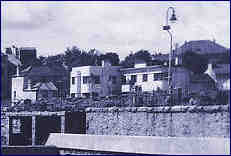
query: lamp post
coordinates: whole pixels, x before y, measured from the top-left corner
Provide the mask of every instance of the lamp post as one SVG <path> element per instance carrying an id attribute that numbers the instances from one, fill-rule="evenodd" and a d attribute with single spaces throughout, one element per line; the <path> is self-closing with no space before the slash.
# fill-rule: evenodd
<path id="1" fill-rule="evenodd" d="M 176 18 L 175 11 L 173 7 L 169 7 L 167 10 L 166 19 L 166 24 L 167 25 L 163 26 L 163 30 L 166 30 L 168 33 L 170 37 L 170 46 L 169 61 L 168 76 L 168 83 L 169 89 L 168 91 L 170 95 L 170 99 L 171 98 L 172 92 L 172 71 L 171 67 L 172 53 L 172 39 L 173 41 L 172 33 L 170 31 L 171 28 L 169 24 L 168 25 L 168 21 L 169 21 L 173 22 L 177 20 Z M 172 13 L 170 20 L 169 17 L 169 12 L 171 9 Z"/>

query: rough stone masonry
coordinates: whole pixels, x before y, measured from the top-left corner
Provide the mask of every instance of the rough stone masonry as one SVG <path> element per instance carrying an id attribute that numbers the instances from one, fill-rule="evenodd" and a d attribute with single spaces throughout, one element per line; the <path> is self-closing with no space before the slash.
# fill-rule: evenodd
<path id="1" fill-rule="evenodd" d="M 149 108 L 151 107 L 127 108 L 86 108 L 86 130 L 87 134 L 102 135 L 128 135 L 135 136 L 133 135 L 146 136 L 159 136 L 190 137 L 224 137 L 226 138 L 230 136 L 230 117 L 229 105 L 220 105 L 216 106 L 185 106 L 163 107 Z"/>

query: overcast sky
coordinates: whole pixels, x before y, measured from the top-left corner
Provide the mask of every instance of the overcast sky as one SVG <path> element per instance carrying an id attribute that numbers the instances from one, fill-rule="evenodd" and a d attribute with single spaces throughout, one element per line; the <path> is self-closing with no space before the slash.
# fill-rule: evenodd
<path id="1" fill-rule="evenodd" d="M 132 51 L 137 51 L 141 49 L 160 52 L 168 53 L 170 43 L 168 33 L 161 28 L 165 23 L 167 8 L 171 6 L 175 8 L 178 21 L 171 25 L 172 29 L 174 43 L 183 44 L 185 40 L 213 40 L 228 48 L 230 47 L 230 17 L 229 2 L 184 2 L 180 1 L 176 2 L 128 2 L 43 2 L 39 2 L 1 2 L 1 14 L 2 18 L 1 25 L 1 29 L 2 33 L 1 38 L 2 49 L 11 45 L 22 46 L 29 46 L 36 47 L 39 55 L 47 56 L 62 53 L 68 47 L 76 46 L 82 49 L 88 50 L 92 48 L 95 48 L 104 52 L 117 52 L 120 58 L 124 58 Z"/>

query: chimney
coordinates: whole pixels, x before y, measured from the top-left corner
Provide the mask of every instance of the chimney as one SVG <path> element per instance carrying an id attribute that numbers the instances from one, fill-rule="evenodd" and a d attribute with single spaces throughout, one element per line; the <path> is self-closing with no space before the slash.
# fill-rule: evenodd
<path id="1" fill-rule="evenodd" d="M 31 81 L 32 80 L 28 79 L 28 85 L 27 89 L 30 90 L 31 90 L 32 86 L 31 88 Z"/>
<path id="2" fill-rule="evenodd" d="M 210 62 L 208 65 L 208 70 L 212 70 L 212 64 Z"/>
<path id="3" fill-rule="evenodd" d="M 180 56 L 176 56 L 175 60 L 175 64 L 176 66 L 181 65 L 182 65 L 182 58 Z"/>
<path id="4" fill-rule="evenodd" d="M 179 65 L 179 58 L 177 56 L 175 59 L 175 64 L 176 66 Z"/>
<path id="5" fill-rule="evenodd" d="M 102 67 L 106 67 L 111 66 L 111 64 L 110 60 L 106 59 L 102 60 Z"/>
<path id="6" fill-rule="evenodd" d="M 16 76 L 19 76 L 19 66 L 17 66 L 16 71 Z"/>

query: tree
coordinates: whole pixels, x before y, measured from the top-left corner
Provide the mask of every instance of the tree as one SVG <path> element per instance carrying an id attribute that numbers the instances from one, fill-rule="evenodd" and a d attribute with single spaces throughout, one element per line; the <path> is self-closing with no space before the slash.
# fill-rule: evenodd
<path id="1" fill-rule="evenodd" d="M 146 50 L 140 50 L 134 54 L 135 58 L 135 59 L 139 59 L 143 60 L 148 63 L 150 63 L 151 59 L 151 57 L 150 53 Z"/>
<path id="2" fill-rule="evenodd" d="M 100 60 L 107 59 L 109 59 L 110 60 L 112 65 L 114 66 L 118 66 L 120 61 L 119 56 L 115 53 L 110 52 L 105 54 L 104 54 L 100 56 Z"/>
<path id="3" fill-rule="evenodd" d="M 129 56 L 125 57 L 125 60 L 121 62 L 121 65 L 125 68 L 130 68 L 134 67 L 135 60 L 138 59 L 144 60 L 149 66 L 151 62 L 151 54 L 146 50 L 140 50 L 135 53 L 136 54 L 130 53 Z"/>
<path id="4" fill-rule="evenodd" d="M 77 46 L 73 46 L 72 48 L 67 48 L 64 53 L 65 53 L 64 55 L 64 59 L 67 66 L 72 67 L 74 63 L 75 66 L 81 65 L 81 59 L 80 57 L 82 52 L 81 51 Z"/>
<path id="5" fill-rule="evenodd" d="M 183 54 L 183 62 L 182 62 L 184 67 L 190 70 L 196 74 L 200 74 L 205 72 L 207 68 L 208 63 L 208 59 L 204 56 L 196 53 L 194 52 L 189 51 Z"/>

